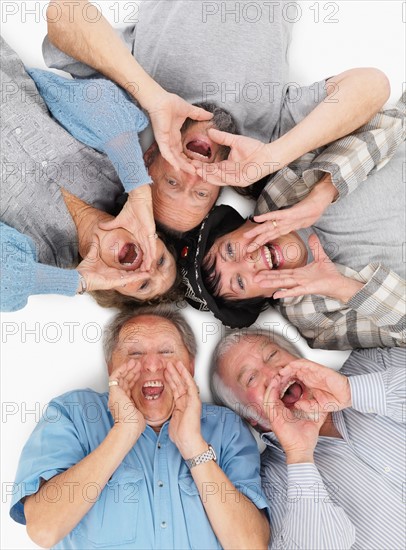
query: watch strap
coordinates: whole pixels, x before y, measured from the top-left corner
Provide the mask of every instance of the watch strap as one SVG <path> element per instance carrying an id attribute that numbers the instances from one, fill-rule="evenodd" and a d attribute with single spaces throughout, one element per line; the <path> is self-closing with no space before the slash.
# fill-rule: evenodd
<path id="1" fill-rule="evenodd" d="M 186 459 L 186 463 L 189 468 L 190 469 L 201 464 L 214 460 L 216 462 L 217 458 L 216 454 L 212 446 L 209 443 L 208 448 L 208 450 L 190 459 Z"/>

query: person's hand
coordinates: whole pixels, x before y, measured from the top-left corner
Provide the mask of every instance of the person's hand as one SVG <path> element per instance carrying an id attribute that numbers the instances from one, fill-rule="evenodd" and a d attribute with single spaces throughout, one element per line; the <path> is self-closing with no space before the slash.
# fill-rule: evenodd
<path id="1" fill-rule="evenodd" d="M 326 419 L 328 413 L 320 410 L 312 411 L 308 418 L 301 411 L 288 409 L 280 398 L 280 392 L 282 388 L 282 380 L 280 375 L 276 375 L 273 379 L 265 392 L 263 406 L 269 420 L 272 429 L 279 441 L 286 455 L 287 464 L 306 462 L 313 462 L 313 454 L 318 438 L 320 430 Z"/>
<path id="2" fill-rule="evenodd" d="M 195 174 L 195 169 L 183 153 L 182 139 L 180 130 L 187 117 L 196 121 L 209 121 L 213 116 L 213 114 L 190 104 L 175 94 L 168 93 L 163 90 L 154 96 L 150 106 L 143 105 L 147 110 L 151 120 L 154 135 L 160 151 L 164 159 L 168 161 L 176 170 L 183 170 L 191 174 Z"/>
<path id="3" fill-rule="evenodd" d="M 115 219 L 107 222 L 103 222 L 99 224 L 100 228 L 107 231 L 119 228 L 125 229 L 131 233 L 140 247 L 143 253 L 143 261 L 140 269 L 143 271 L 149 271 L 153 262 L 156 258 L 156 239 L 155 235 L 156 229 L 153 213 L 151 190 L 150 185 L 144 185 L 128 193 L 128 198 L 122 210 Z"/>
<path id="4" fill-rule="evenodd" d="M 311 227 L 323 214 L 326 209 L 336 197 L 337 191 L 331 181 L 331 176 L 328 174 L 316 184 L 310 193 L 303 199 L 292 207 L 255 216 L 253 220 L 260 225 L 244 233 L 244 237 L 251 239 L 255 239 L 255 246 L 254 250 L 260 247 L 264 244 L 281 236 L 300 229 Z"/>
<path id="5" fill-rule="evenodd" d="M 197 386 L 193 378 L 187 369 L 180 361 L 175 364 L 168 363 L 164 373 L 165 379 L 168 383 L 174 396 L 175 403 L 173 412 L 169 424 L 169 436 L 176 446 L 184 459 L 189 459 L 207 450 L 208 446 L 202 437 L 200 424 L 201 418 L 201 403 Z"/>
<path id="6" fill-rule="evenodd" d="M 136 442 L 145 429 L 146 425 L 145 419 L 141 412 L 137 409 L 131 395 L 132 390 L 141 373 L 141 364 L 133 359 L 112 371 L 109 377 L 109 395 L 108 406 L 114 421 L 116 429 L 120 429 L 131 435 L 132 445 Z"/>
<path id="7" fill-rule="evenodd" d="M 86 284 L 86 291 L 89 292 L 97 290 L 102 290 L 119 289 L 129 284 L 144 280 L 145 274 L 138 271 L 127 271 L 110 267 L 105 264 L 101 258 L 98 250 L 92 246 L 87 255 L 77 267 L 76 270 L 84 277 Z M 80 285 L 78 292 L 82 290 Z"/>
<path id="8" fill-rule="evenodd" d="M 262 289 L 279 287 L 281 289 L 272 294 L 275 299 L 315 294 L 330 297 L 344 302 L 348 302 L 356 292 L 362 288 L 363 283 L 344 276 L 339 272 L 334 264 L 328 257 L 324 251 L 319 240 L 314 233 L 309 238 L 309 245 L 313 253 L 315 260 L 302 268 L 274 270 L 273 271 L 261 270 L 253 279 Z"/>
<path id="9" fill-rule="evenodd" d="M 223 186 L 246 187 L 254 183 L 267 175 L 272 173 L 282 167 L 272 161 L 269 157 L 269 153 L 267 145 L 258 140 L 243 136 L 231 134 L 214 129 L 209 129 L 208 134 L 211 140 L 221 145 L 230 147 L 231 149 L 228 159 L 221 162 L 208 164 L 197 161 L 193 161 L 197 173 L 204 181 L 214 185 Z"/>
<path id="10" fill-rule="evenodd" d="M 302 398 L 294 404 L 294 407 L 307 413 L 317 409 L 326 412 L 331 412 L 344 409 L 351 406 L 351 390 L 348 378 L 332 369 L 305 359 L 297 359 L 285 366 L 279 373 L 281 377 L 291 379 L 296 379 L 304 384 L 310 392 L 309 398 Z"/>

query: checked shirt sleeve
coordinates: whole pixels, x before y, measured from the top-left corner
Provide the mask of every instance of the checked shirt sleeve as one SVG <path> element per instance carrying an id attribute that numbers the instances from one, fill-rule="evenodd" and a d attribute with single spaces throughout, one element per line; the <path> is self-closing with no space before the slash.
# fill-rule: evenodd
<path id="1" fill-rule="evenodd" d="M 358 273 L 352 269 L 336 264 L 342 274 L 365 283 L 361 290 L 354 295 L 347 304 L 331 298 L 317 295 L 309 295 L 296 298 L 289 298 L 281 299 L 277 307 L 299 330 L 306 339 L 311 347 L 329 349 L 348 349 L 378 347 L 406 347 L 405 280 L 381 264 L 370 264 Z"/>
<path id="2" fill-rule="evenodd" d="M 379 112 L 366 124 L 353 133 L 332 143 L 326 147 L 306 154 L 293 163 L 278 172 L 267 184 L 257 202 L 255 214 L 260 214 L 295 204 L 304 198 L 312 188 L 326 173 L 330 174 L 333 183 L 339 192 L 338 201 L 356 189 L 360 183 L 366 180 L 369 174 L 382 168 L 391 158 L 400 144 L 405 140 L 406 131 L 405 114 L 406 91 L 397 104 L 395 108 Z"/>

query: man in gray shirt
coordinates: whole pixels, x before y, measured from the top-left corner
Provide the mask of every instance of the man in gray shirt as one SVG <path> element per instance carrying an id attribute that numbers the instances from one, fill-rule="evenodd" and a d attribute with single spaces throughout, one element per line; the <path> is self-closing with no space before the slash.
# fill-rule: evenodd
<path id="1" fill-rule="evenodd" d="M 234 179 L 245 173 L 247 150 L 250 164 L 255 163 L 260 168 L 256 179 L 271 173 L 309 150 L 345 135 L 369 120 L 388 98 L 387 78 L 374 69 L 355 69 L 305 88 L 287 84 L 287 54 L 291 32 L 291 24 L 286 16 L 286 3 L 259 2 L 249 8 L 238 2 L 232 7 L 237 12 L 231 13 L 229 4 L 194 1 L 168 2 L 164 0 L 141 2 L 137 24 L 116 34 L 108 23 L 87 0 L 82 0 L 72 7 L 62 0 L 55 0 L 48 8 L 48 37 L 44 43 L 44 56 L 48 66 L 66 70 L 78 77 L 90 76 L 94 72 L 89 66 L 109 77 L 128 90 L 136 100 L 142 91 L 135 73 L 134 56 L 141 65 L 164 89 L 177 94 L 190 102 L 212 101 L 230 111 L 240 125 L 241 132 L 251 138 L 238 138 L 231 147 L 231 162 L 241 163 Z M 155 217 L 160 223 L 179 231 L 186 231 L 197 226 L 212 207 L 220 190 L 198 171 L 194 174 L 176 169 L 170 176 L 171 182 L 154 180 L 151 188 Z M 203 139 L 206 146 L 228 137 L 210 130 Z M 209 194 L 214 201 L 196 200 L 196 190 L 201 196 Z M 146 109 L 151 116 L 157 113 L 158 105 Z M 278 138 L 290 129 L 283 141 Z M 331 101 L 323 101 L 328 96 L 334 96 Z M 155 135 L 157 123 L 153 123 Z"/>

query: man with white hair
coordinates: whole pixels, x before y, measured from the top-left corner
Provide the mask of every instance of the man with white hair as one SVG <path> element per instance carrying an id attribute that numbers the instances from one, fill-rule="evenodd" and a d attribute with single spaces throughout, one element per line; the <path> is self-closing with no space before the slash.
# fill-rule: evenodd
<path id="1" fill-rule="evenodd" d="M 261 459 L 263 488 L 271 504 L 271 546 L 280 538 L 291 548 L 309 549 L 368 548 L 380 549 L 404 547 L 404 511 L 405 433 L 405 350 L 400 348 L 365 349 L 353 351 L 340 372 L 301 358 L 291 343 L 279 336 L 260 331 L 236 331 L 225 337 L 215 350 L 211 375 L 212 390 L 217 400 L 235 410 L 259 431 L 266 448 Z"/>
<path id="2" fill-rule="evenodd" d="M 193 333 L 181 314 L 169 307 L 141 308 L 136 312 L 122 313 L 115 317 L 105 335 L 105 350 L 109 376 L 109 393 L 98 393 L 89 389 L 69 392 L 52 400 L 22 452 L 11 510 L 12 519 L 26 525 L 29 536 L 39 546 L 69 549 L 82 548 L 162 549 L 219 548 L 266 549 L 269 537 L 266 501 L 262 494 L 259 471 L 259 453 L 248 429 L 233 412 L 211 405 L 202 405 L 193 378 L 196 343 Z"/>

